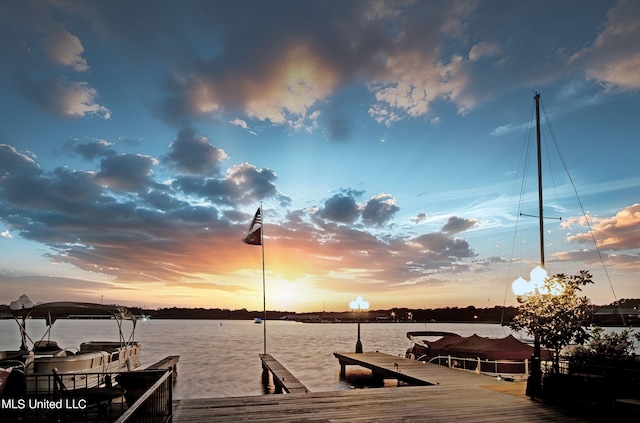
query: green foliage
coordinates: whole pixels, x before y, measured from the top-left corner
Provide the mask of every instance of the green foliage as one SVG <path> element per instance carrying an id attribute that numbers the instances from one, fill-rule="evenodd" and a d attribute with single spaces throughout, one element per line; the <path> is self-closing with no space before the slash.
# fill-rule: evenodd
<path id="1" fill-rule="evenodd" d="M 569 275 L 559 274 L 545 279 L 542 288 L 529 295 L 520 305 L 517 314 L 509 325 L 514 331 L 524 331 L 539 341 L 542 346 L 554 351 L 554 361 L 557 367 L 560 352 L 562 348 L 573 342 L 582 345 L 590 336 L 582 324 L 591 316 L 591 309 L 588 298 L 579 295 L 582 286 L 593 283 L 591 274 L 586 271 L 580 271 L 578 275 Z"/>
<path id="2" fill-rule="evenodd" d="M 586 345 L 577 347 L 571 352 L 570 357 L 571 361 L 579 363 L 598 364 L 616 362 L 623 362 L 635 359 L 634 352 L 634 338 L 640 342 L 640 334 L 634 334 L 632 330 L 626 329 L 619 332 L 614 332 L 604 333 L 604 329 L 600 327 L 596 327 L 592 331 L 590 340 Z"/>

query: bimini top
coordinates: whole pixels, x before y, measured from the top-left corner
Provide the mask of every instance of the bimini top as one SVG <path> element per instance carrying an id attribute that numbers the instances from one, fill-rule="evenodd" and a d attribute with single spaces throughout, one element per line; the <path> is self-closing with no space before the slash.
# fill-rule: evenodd
<path id="1" fill-rule="evenodd" d="M 16 318 L 21 317 L 23 320 L 29 318 L 45 318 L 48 326 L 52 325 L 57 319 L 62 318 L 76 317 L 81 318 L 115 318 L 119 320 L 132 320 L 135 326 L 136 317 L 125 307 L 90 303 L 68 302 L 52 302 L 39 304 L 29 308 L 25 308 L 11 311 Z"/>

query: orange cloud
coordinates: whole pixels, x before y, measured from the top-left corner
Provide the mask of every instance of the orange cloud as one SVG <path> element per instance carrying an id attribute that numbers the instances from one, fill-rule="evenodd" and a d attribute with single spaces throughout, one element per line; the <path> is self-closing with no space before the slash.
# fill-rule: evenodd
<path id="1" fill-rule="evenodd" d="M 568 236 L 567 239 L 570 242 L 584 243 L 591 242 L 594 238 L 600 248 L 611 250 L 620 250 L 637 249 L 640 245 L 640 204 L 634 204 L 620 211 L 614 216 L 610 218 L 588 218 L 591 224 L 592 232 L 582 233 Z M 569 219 L 561 225 L 564 228 L 568 228 L 575 224 L 582 226 L 586 226 L 586 219 L 582 216 Z"/>
<path id="2" fill-rule="evenodd" d="M 220 77 L 206 70 L 194 81 L 191 91 L 191 98 L 194 110 L 203 113 L 224 109 L 224 105 L 235 104 L 249 117 L 278 124 L 286 124 L 293 125 L 298 121 L 307 117 L 310 108 L 317 102 L 332 94 L 339 83 L 340 78 L 336 69 L 308 45 L 303 42 L 296 42 L 278 52 L 276 56 L 263 63 L 257 62 L 253 67 Z"/>

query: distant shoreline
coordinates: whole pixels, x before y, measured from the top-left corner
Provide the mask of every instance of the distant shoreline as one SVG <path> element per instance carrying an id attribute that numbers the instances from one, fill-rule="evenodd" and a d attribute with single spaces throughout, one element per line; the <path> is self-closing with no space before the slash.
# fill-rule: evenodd
<path id="1" fill-rule="evenodd" d="M 517 313 L 517 307 L 505 307 L 479 308 L 469 306 L 464 308 L 454 307 L 427 309 L 394 308 L 387 310 L 381 310 L 330 312 L 317 312 L 303 313 L 267 310 L 265 320 L 277 320 L 331 324 L 360 322 L 365 323 L 478 323 L 493 324 L 508 323 Z M 214 308 L 209 309 L 199 308 L 180 308 L 176 307 L 153 310 L 136 307 L 127 307 L 136 317 L 154 320 L 164 319 L 175 320 L 179 319 L 192 320 L 253 320 L 258 317 L 264 320 L 266 314 L 262 311 L 241 309 L 237 310 Z M 591 318 L 586 321 L 585 325 L 612 326 L 640 326 L 640 299 L 622 300 L 617 304 L 605 306 L 594 306 Z M 8 305 L 0 306 L 0 319 L 14 319 Z M 624 317 L 624 325 L 622 322 L 621 313 Z M 86 319 L 85 315 L 76 317 Z"/>

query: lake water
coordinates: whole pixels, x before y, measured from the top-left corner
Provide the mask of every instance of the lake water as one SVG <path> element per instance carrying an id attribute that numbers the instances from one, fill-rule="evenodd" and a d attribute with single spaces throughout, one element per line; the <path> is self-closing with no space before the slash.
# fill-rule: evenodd
<path id="1" fill-rule="evenodd" d="M 180 355 L 178 370 L 179 375 L 174 392 L 175 398 L 197 398 L 260 395 L 264 394 L 261 363 L 258 355 L 263 352 L 263 326 L 252 321 L 214 320 L 151 320 L 137 323 L 135 339 L 142 342 L 142 365 L 149 365 L 169 355 Z M 276 358 L 312 391 L 331 391 L 352 388 L 357 372 L 347 371 L 353 377 L 340 381 L 338 360 L 333 356 L 333 351 L 354 352 L 358 325 L 349 323 L 331 324 L 308 324 L 285 321 L 267 321 L 267 352 Z M 512 333 L 509 329 L 496 324 L 396 323 L 369 323 L 361 325 L 361 340 L 365 351 L 376 351 L 402 356 L 411 343 L 406 337 L 407 331 L 430 330 L 452 331 L 466 337 L 475 333 L 481 336 L 503 337 Z M 118 339 L 117 324 L 109 320 L 58 320 L 53 327 L 51 338 L 61 346 L 78 348 L 81 342 L 89 340 L 101 341 Z M 12 320 L 0 320 L 0 350 L 17 349 L 20 343 L 17 323 Z M 45 331 L 44 320 L 27 321 L 27 330 L 34 340 L 40 339 Z M 129 322 L 124 322 L 125 330 L 129 330 Z"/>
<path id="2" fill-rule="evenodd" d="M 169 355 L 180 355 L 177 380 L 174 393 L 175 398 L 197 398 L 262 395 L 266 392 L 262 380 L 262 368 L 258 354 L 263 353 L 263 325 L 249 320 L 152 320 L 137 322 L 135 340 L 142 342 L 142 365 L 149 365 Z M 358 370 L 348 369 L 347 380 L 340 380 L 340 365 L 332 352 L 351 352 L 355 350 L 357 327 L 355 323 L 326 324 L 278 321 L 267 321 L 267 352 L 277 359 L 307 387 L 313 392 L 352 389 L 358 382 Z M 512 333 L 510 329 L 496 324 L 416 323 L 362 323 L 361 338 L 364 351 L 377 351 L 402 357 L 411 344 L 405 334 L 410 331 L 427 330 L 455 332 L 463 336 L 477 335 L 498 338 L 504 337 Z M 53 327 L 51 339 L 57 341 L 60 346 L 78 348 L 83 341 L 110 341 L 118 339 L 117 324 L 112 320 L 58 320 Z M 20 344 L 18 325 L 12 320 L 0 320 L 0 350 L 16 350 Z M 40 339 L 45 332 L 44 319 L 27 321 L 27 331 L 35 341 Z M 124 322 L 125 334 L 130 330 L 130 322 Z M 361 375 L 368 375 L 369 371 L 362 371 Z M 606 328 L 617 331 L 622 328 Z"/>

